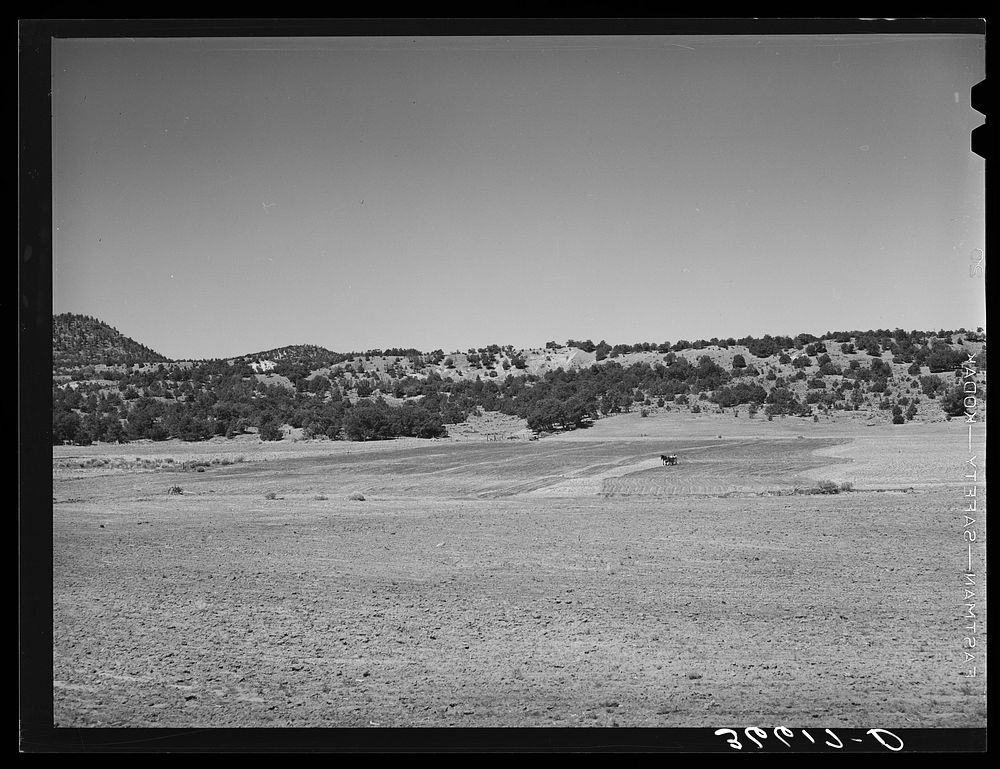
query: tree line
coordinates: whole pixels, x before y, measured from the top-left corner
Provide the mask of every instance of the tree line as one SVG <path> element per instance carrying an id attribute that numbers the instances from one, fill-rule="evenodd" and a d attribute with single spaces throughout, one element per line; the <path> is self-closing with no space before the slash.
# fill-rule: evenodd
<path id="1" fill-rule="evenodd" d="M 670 349 L 657 361 L 624 366 L 613 360 L 586 368 L 458 380 L 444 378 L 433 370 L 420 377 L 412 375 L 365 378 L 349 364 L 319 369 L 303 355 L 289 355 L 276 362 L 270 376 L 261 375 L 247 359 L 173 363 L 96 373 L 92 368 L 76 372 L 76 382 L 53 382 L 53 442 L 58 444 L 176 438 L 193 441 L 257 432 L 264 441 L 284 438 L 283 425 L 301 429 L 305 437 L 374 441 L 399 436 L 444 437 L 449 424 L 458 424 L 477 411 L 493 411 L 520 417 L 535 431 L 582 429 L 601 416 L 672 403 L 700 410 L 699 402 L 726 408 L 745 406 L 752 415 L 762 407 L 767 415 L 810 415 L 814 409 L 857 409 L 872 399 L 903 419 L 912 418 L 920 396 L 938 400 L 947 414 L 962 414 L 960 391 L 936 374 L 921 376 L 925 365 L 931 372 L 954 370 L 967 356 L 939 340 L 900 334 L 892 337 L 901 364 L 910 359 L 909 380 L 895 387 L 900 392 L 891 399 L 893 367 L 880 356 L 851 360 L 844 370 L 832 361 L 824 341 L 805 334 L 795 338 L 763 337 L 764 342 L 780 345 L 779 362 L 795 371 L 786 379 L 769 363 L 765 374 L 739 353 L 727 370 L 704 354 L 694 362 Z M 794 382 L 806 381 L 804 397 L 796 393 Z M 484 348 L 481 353 L 493 355 L 513 350 Z M 278 385 L 274 374 L 288 380 L 289 387 Z M 985 349 L 980 353 L 979 368 L 985 368 Z M 786 349 L 800 352 L 793 359 Z"/>

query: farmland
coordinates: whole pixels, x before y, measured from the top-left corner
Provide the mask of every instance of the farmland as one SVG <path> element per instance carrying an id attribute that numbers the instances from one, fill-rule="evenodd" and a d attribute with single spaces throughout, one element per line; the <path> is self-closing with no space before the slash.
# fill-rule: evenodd
<path id="1" fill-rule="evenodd" d="M 850 422 L 624 414 L 583 431 L 531 441 L 440 440 L 162 443 L 53 447 L 54 711 L 58 726 L 250 726 L 353 727 L 462 726 L 680 727 L 730 723 L 802 726 L 969 727 L 985 725 L 985 700 L 963 675 L 961 583 L 966 545 L 962 537 L 964 431 L 958 423 L 894 426 Z M 853 484 L 855 491 L 826 495 L 807 493 L 821 479 Z M 661 466 L 664 451 L 680 455 L 678 467 Z"/>

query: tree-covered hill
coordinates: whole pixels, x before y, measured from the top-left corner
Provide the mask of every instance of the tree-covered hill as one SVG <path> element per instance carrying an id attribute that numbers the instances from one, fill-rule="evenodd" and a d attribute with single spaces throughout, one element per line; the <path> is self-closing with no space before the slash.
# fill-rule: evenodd
<path id="1" fill-rule="evenodd" d="M 137 363 L 159 363 L 169 361 L 166 357 L 122 334 L 116 329 L 93 317 L 68 313 L 53 316 L 53 369 L 59 371 L 97 365 L 111 366 L 116 365 L 131 366 Z"/>
<path id="2" fill-rule="evenodd" d="M 305 366 L 313 370 L 339 363 L 349 359 L 350 355 L 333 352 L 318 345 L 290 345 L 279 348 L 240 356 L 231 360 L 259 365 L 263 363 Z"/>
<path id="3" fill-rule="evenodd" d="M 976 402 L 985 406 L 986 341 L 983 332 L 877 330 L 707 340 L 625 344 L 570 340 L 524 351 L 495 345 L 464 351 L 424 353 L 406 348 L 340 354 L 315 345 L 295 345 L 225 360 L 169 362 L 92 318 L 60 316 L 61 339 L 70 340 L 60 354 L 65 364 L 53 381 L 53 443 L 180 438 L 189 441 L 254 433 L 266 440 L 281 440 L 286 426 L 301 429 L 303 436 L 367 441 L 398 436 L 439 437 L 472 414 L 487 411 L 520 417 L 536 432 L 580 429 L 605 416 L 628 411 L 709 411 L 747 418 L 801 417 L 816 419 L 839 412 L 895 423 L 961 416 L 966 410 L 962 386 L 975 381 Z"/>

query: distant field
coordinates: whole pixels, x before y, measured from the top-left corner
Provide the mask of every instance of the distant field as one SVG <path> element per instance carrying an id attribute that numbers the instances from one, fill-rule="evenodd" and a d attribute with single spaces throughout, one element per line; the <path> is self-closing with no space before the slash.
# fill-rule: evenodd
<path id="1" fill-rule="evenodd" d="M 812 451 L 839 445 L 844 439 L 663 440 L 654 447 L 647 441 L 542 441 L 526 443 L 484 442 L 464 444 L 412 445 L 381 444 L 381 451 L 344 449 L 340 444 L 329 455 L 272 454 L 257 461 L 205 456 L 211 475 L 190 474 L 191 458 L 155 464 L 149 459 L 124 460 L 124 469 L 140 470 L 153 466 L 167 474 L 177 467 L 190 494 L 202 493 L 210 486 L 214 491 L 260 493 L 269 485 L 272 491 L 299 495 L 351 490 L 384 497 L 502 497 L 531 493 L 553 496 L 577 496 L 595 493 L 613 494 L 712 493 L 789 489 L 811 483 L 799 473 L 810 468 L 833 465 L 847 460 L 812 456 Z M 109 490 L 125 481 L 117 476 L 114 459 L 104 466 L 97 459 L 86 459 L 57 461 L 57 467 L 66 473 L 76 469 L 94 474 L 105 473 Z M 677 467 L 663 468 L 659 455 L 665 452 L 678 454 L 681 459 Z"/>
<path id="2" fill-rule="evenodd" d="M 960 518 L 966 433 L 958 423 L 872 427 L 823 422 L 624 415 L 585 431 L 536 441 L 438 441 L 156 444 L 54 448 L 54 706 L 60 726 L 701 726 L 733 723 L 798 726 L 969 727 L 985 725 L 985 699 L 964 677 L 960 610 L 965 549 Z M 823 479 L 850 480 L 864 491 L 827 496 L 790 493 Z M 678 453 L 679 466 L 662 467 L 660 453 Z"/>

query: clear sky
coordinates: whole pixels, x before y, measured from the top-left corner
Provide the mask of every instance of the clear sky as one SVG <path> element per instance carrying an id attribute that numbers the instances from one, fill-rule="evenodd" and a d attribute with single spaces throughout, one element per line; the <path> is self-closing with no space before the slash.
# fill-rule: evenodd
<path id="1" fill-rule="evenodd" d="M 983 120 L 969 105 L 969 90 L 985 73 L 983 37 L 933 35 L 850 36 L 222 39 L 53 39 L 54 311 L 93 315 L 170 358 L 228 357 L 290 344 L 315 344 L 341 351 L 394 347 L 453 350 L 497 344 L 527 347 L 571 338 L 618 343 L 875 328 L 931 329 L 985 326 L 984 282 L 969 278 L 970 254 L 985 247 L 984 163 L 969 151 L 970 131 Z"/>

